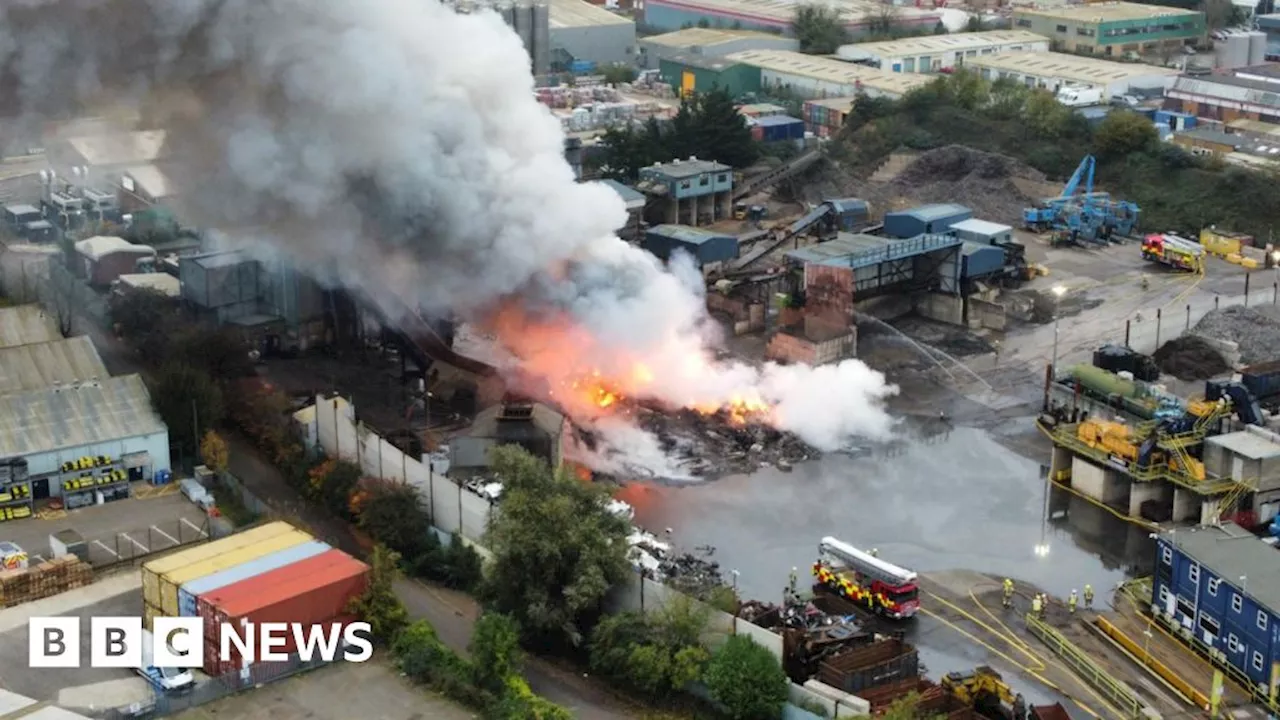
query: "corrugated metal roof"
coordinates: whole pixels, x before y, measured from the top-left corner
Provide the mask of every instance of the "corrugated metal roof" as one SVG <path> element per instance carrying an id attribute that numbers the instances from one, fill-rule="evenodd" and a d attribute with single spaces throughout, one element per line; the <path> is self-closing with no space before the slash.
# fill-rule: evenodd
<path id="1" fill-rule="evenodd" d="M 769 127 L 783 125 L 792 125 L 798 123 L 804 124 L 800 119 L 784 115 L 774 115 L 754 119 L 749 122 L 752 124 L 763 127 Z"/>
<path id="2" fill-rule="evenodd" d="M 649 0 L 648 7 L 670 7 L 695 12 L 728 13 L 748 19 L 755 19 L 790 24 L 795 15 L 796 3 L 792 0 Z M 838 13 L 845 24 L 856 24 L 865 23 L 883 13 L 883 5 L 875 0 L 812 0 L 816 4 L 823 5 Z M 922 23 L 929 19 L 941 19 L 941 13 L 935 10 L 926 10 L 910 6 L 899 6 L 894 9 L 895 18 L 900 22 Z"/>
<path id="3" fill-rule="evenodd" d="M 1180 92 L 1229 101 L 1271 107 L 1280 107 L 1280 85 L 1226 76 L 1198 77 L 1180 76 L 1175 82 L 1170 92 Z"/>
<path id="4" fill-rule="evenodd" d="M 999 30 L 995 31 L 971 32 L 874 42 L 856 43 L 843 46 L 837 51 L 838 55 L 849 57 L 853 53 L 884 57 L 892 57 L 925 53 L 938 53 L 972 49 L 979 49 L 1029 43 L 1047 43 L 1049 39 L 1031 32 L 1022 30 Z"/>
<path id="5" fill-rule="evenodd" d="M 0 308 L 0 347 L 11 347 L 35 343 L 42 343 L 62 339 L 55 318 L 46 312 L 37 304 L 5 308 Z"/>
<path id="6" fill-rule="evenodd" d="M 798 52 L 779 50 L 750 50 L 726 55 L 726 60 L 745 64 L 769 71 L 788 74 L 806 78 L 852 86 L 861 85 L 887 93 L 902 94 L 930 83 L 933 78 L 923 75 L 890 72 L 831 58 L 803 54 Z"/>
<path id="7" fill-rule="evenodd" d="M 932 220 L 949 218 L 958 214 L 971 213 L 970 209 L 962 205 L 951 203 L 941 203 L 939 204 L 930 204 L 895 212 L 889 214 L 909 216 L 927 222 Z"/>
<path id="8" fill-rule="evenodd" d="M 159 157 L 166 141 L 166 132 L 162 130 L 148 130 L 121 134 L 71 138 L 66 140 L 85 161 L 88 165 L 135 165 L 151 163 Z"/>
<path id="9" fill-rule="evenodd" d="M 967 231 L 984 235 L 993 235 L 1013 231 L 1011 226 L 978 219 L 969 219 L 952 224 L 950 229 L 954 231 Z"/>
<path id="10" fill-rule="evenodd" d="M 1021 52 L 966 58 L 966 65 L 1040 77 L 1050 77 L 1090 84 L 1106 83 L 1147 76 L 1176 76 L 1179 70 L 1138 63 L 1124 63 L 1089 57 L 1051 52 Z"/>
<path id="11" fill-rule="evenodd" d="M 669 48 L 692 47 L 708 47 L 749 38 L 785 40 L 776 35 L 757 31 L 722 29 L 702 28 L 695 27 L 643 38 L 642 42 L 651 43 Z"/>
<path id="12" fill-rule="evenodd" d="M 664 224 L 648 229 L 648 233 L 690 244 L 700 244 L 718 238 L 733 238 L 734 236 L 724 233 L 718 233 L 682 225 Z"/>
<path id="13" fill-rule="evenodd" d="M 86 381 L 111 377 L 92 342 L 86 335 L 72 338 L 0 349 L 0 396 L 53 387 L 57 383 L 68 384 L 77 381 Z"/>
<path id="14" fill-rule="evenodd" d="M 614 191 L 624 202 L 628 210 L 644 208 L 646 202 L 646 197 L 640 192 L 629 186 L 615 180 L 609 179 L 605 179 L 599 181 Z"/>
<path id="15" fill-rule="evenodd" d="M 668 163 L 660 163 L 640 169 L 640 175 L 643 176 L 654 173 L 673 179 L 684 178 L 709 173 L 728 171 L 733 169 L 729 166 L 711 160 L 688 159 L 690 160 L 674 160 Z"/>
<path id="16" fill-rule="evenodd" d="M 551 29 L 605 26 L 610 25 L 633 24 L 632 20 L 612 13 L 602 7 L 596 6 L 582 0 L 550 0 L 549 7 L 549 24 Z"/>
<path id="17" fill-rule="evenodd" d="M 1090 23 L 1114 22 L 1118 21 L 1192 16 L 1199 15 L 1198 11 L 1157 5 L 1151 5 L 1127 2 L 1095 2 L 1078 5 L 1069 5 L 1051 8 L 1031 9 L 1015 9 L 1015 18 L 1024 15 L 1036 16 Z"/>
<path id="18" fill-rule="evenodd" d="M 1273 613 L 1280 613 L 1280 552 L 1234 523 L 1227 522 L 1220 525 L 1210 525 L 1162 533 L 1163 539 L 1203 566 L 1206 571 L 1221 578 L 1228 584 L 1239 586 L 1239 578 L 1246 577 L 1244 592 Z"/>
<path id="19" fill-rule="evenodd" d="M 1206 443 L 1220 446 L 1237 455 L 1253 460 L 1269 459 L 1280 455 L 1280 445 L 1266 438 L 1246 430 L 1222 434 L 1206 438 Z"/>
<path id="20" fill-rule="evenodd" d="M 0 457 L 23 456 L 45 452 L 69 450 L 96 443 L 103 443 L 166 431 L 166 426 L 152 407 L 148 391 L 140 376 L 136 374 L 81 384 L 77 387 L 45 389 L 0 397 Z"/>
<path id="21" fill-rule="evenodd" d="M 850 112 L 857 99 L 856 97 L 841 97 L 839 98 L 829 98 L 810 100 L 805 101 L 804 105 L 811 105 L 825 108 L 845 113 Z"/>

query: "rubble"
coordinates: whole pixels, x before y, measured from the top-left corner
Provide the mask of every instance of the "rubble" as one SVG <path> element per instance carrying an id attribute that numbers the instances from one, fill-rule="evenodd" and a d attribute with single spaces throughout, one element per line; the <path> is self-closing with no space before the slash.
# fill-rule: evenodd
<path id="1" fill-rule="evenodd" d="M 671 545 L 658 539 L 654 534 L 637 527 L 627 538 L 629 546 L 628 557 L 634 569 L 650 579 L 662 583 L 675 590 L 702 600 L 712 600 L 726 585 L 719 563 L 710 559 L 716 550 L 710 546 L 699 546 L 692 552 L 680 552 L 673 549 Z"/>
<path id="2" fill-rule="evenodd" d="M 725 413 L 705 415 L 689 410 L 672 412 L 642 411 L 637 413 L 638 426 L 655 436 L 664 452 L 683 466 L 691 475 L 705 479 L 713 479 L 727 475 L 751 473 L 763 466 L 772 465 L 788 471 L 795 464 L 815 457 L 820 453 L 792 434 L 780 431 L 762 423 L 737 423 Z"/>
<path id="3" fill-rule="evenodd" d="M 1184 335 L 1167 342 L 1158 349 L 1153 356 L 1161 371 L 1183 380 L 1203 380 L 1225 373 L 1231 369 L 1219 351 L 1203 338 L 1197 335 Z"/>
<path id="4" fill-rule="evenodd" d="M 1280 357 L 1280 308 L 1268 306 L 1247 307 L 1236 305 L 1209 312 L 1191 329 L 1194 334 L 1217 340 L 1232 342 L 1238 344 L 1240 356 L 1239 361 L 1246 366 L 1271 361 Z"/>

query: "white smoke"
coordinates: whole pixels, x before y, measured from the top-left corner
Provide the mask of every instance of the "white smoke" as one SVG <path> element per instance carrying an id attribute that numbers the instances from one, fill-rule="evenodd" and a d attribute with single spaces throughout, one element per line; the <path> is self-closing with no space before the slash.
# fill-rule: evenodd
<path id="1" fill-rule="evenodd" d="M 121 96 L 138 98 L 150 119 L 169 130 L 167 172 L 182 192 L 179 210 L 193 223 L 250 239 L 258 252 L 278 254 L 318 275 L 362 288 L 376 300 L 471 318 L 516 295 L 532 307 L 566 309 L 590 338 L 577 352 L 600 364 L 619 354 L 646 359 L 655 377 L 647 392 L 669 402 L 721 402 L 745 391 L 778 404 L 779 424 L 820 448 L 836 448 L 849 434 L 884 436 L 892 425 L 882 403 L 896 389 L 856 360 L 816 369 L 715 363 L 707 350 L 708 319 L 695 272 L 669 272 L 650 256 L 613 235 L 627 216 L 621 199 L 602 184 L 578 184 L 563 157 L 564 137 L 557 121 L 534 97 L 527 56 L 519 38 L 492 12 L 461 15 L 432 0 L 26 0 L 0 9 L 0 51 L 6 98 L 25 120 L 49 118 Z"/>

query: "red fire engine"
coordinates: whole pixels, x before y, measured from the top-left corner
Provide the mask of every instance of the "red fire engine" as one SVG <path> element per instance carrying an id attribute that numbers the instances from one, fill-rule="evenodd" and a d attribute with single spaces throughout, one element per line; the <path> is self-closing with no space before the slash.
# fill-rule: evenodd
<path id="1" fill-rule="evenodd" d="M 905 619 L 914 616 L 920 607 L 916 573 L 892 564 L 833 537 L 824 537 L 819 544 L 819 560 L 814 564 L 813 572 L 818 581 L 843 597 L 866 606 L 873 611 L 893 619 Z"/>

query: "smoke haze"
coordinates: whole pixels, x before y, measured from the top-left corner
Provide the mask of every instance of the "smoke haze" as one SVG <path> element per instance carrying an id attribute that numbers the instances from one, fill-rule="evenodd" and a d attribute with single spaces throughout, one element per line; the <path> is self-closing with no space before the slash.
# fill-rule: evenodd
<path id="1" fill-rule="evenodd" d="M 166 173 L 183 192 L 178 208 L 188 223 L 221 229 L 258 252 L 280 255 L 321 278 L 357 286 L 390 309 L 406 305 L 474 320 L 488 319 L 517 297 L 523 323 L 498 337 L 554 385 L 573 367 L 626 375 L 643 361 L 646 376 L 628 384 L 628 389 L 677 405 L 722 403 L 739 396 L 776 403 L 776 423 L 821 448 L 834 448 L 850 435 L 884 436 L 892 426 L 882 403 L 896 389 L 856 360 L 817 369 L 717 362 L 707 348 L 711 335 L 696 268 L 669 272 L 649 254 L 615 238 L 626 217 L 622 200 L 602 184 L 578 184 L 563 157 L 563 136 L 557 120 L 535 100 L 527 56 L 518 37 L 493 13 L 460 15 L 432 0 L 9 0 L 0 11 L 0 52 L 5 98 L 26 121 L 60 118 L 123 98 L 140 106 L 148 124 L 168 129 Z"/>

